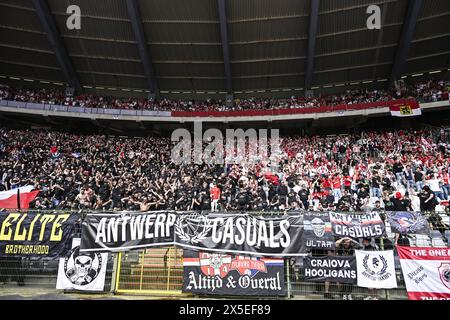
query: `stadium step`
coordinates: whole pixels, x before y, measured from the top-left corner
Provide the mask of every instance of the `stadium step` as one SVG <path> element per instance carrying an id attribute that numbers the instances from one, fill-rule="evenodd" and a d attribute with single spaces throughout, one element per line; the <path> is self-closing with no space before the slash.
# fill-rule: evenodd
<path id="1" fill-rule="evenodd" d="M 129 271 L 125 273 L 125 272 L 121 270 L 121 275 L 126 275 L 124 274 L 131 275 L 140 275 L 141 273 L 144 275 L 164 274 L 168 274 L 168 272 L 169 272 L 167 268 L 156 268 L 146 269 L 134 268 L 136 269 L 126 270 Z M 170 274 L 173 275 L 177 274 L 181 274 L 183 273 L 183 269 L 170 269 Z"/>
<path id="2" fill-rule="evenodd" d="M 127 282 L 139 283 L 142 281 L 143 284 L 152 285 L 150 284 L 159 283 L 167 283 L 169 278 L 165 275 L 143 275 L 142 278 L 139 274 L 135 276 L 125 276 L 120 279 L 120 283 L 124 281 Z M 171 275 L 169 281 L 169 283 L 174 284 L 178 284 L 182 283 L 183 279 L 182 275 L 177 276 Z"/>
<path id="3" fill-rule="evenodd" d="M 182 286 L 182 283 L 169 283 L 169 286 L 167 284 L 167 282 L 155 283 L 148 284 L 142 283 L 142 289 L 141 287 L 141 283 L 137 282 L 129 281 L 120 281 L 119 286 L 119 290 L 122 289 L 135 289 L 150 290 L 152 289 L 157 290 L 161 290 L 161 289 L 165 290 L 169 287 L 169 290 L 181 290 Z"/>

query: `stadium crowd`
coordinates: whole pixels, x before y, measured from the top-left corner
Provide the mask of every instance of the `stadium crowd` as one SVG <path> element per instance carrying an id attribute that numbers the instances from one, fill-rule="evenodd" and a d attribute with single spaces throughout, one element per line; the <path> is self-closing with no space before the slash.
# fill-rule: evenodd
<path id="1" fill-rule="evenodd" d="M 282 137 L 281 160 L 276 171 L 272 163 L 262 161 L 249 165 L 240 161 L 224 165 L 192 164 L 174 164 L 171 159 L 172 142 L 166 137 L 125 138 L 96 135 L 82 135 L 52 131 L 34 130 L 13 130 L 2 128 L 0 132 L 0 191 L 12 189 L 19 186 L 32 185 L 41 191 L 31 207 L 41 209 L 157 210 L 164 209 L 187 210 L 296 210 L 300 209 L 354 211 L 383 210 L 420 210 L 425 211 L 446 210 L 450 194 L 449 176 L 450 172 L 450 132 L 448 128 L 430 131 L 409 131 L 365 132 L 350 135 L 326 136 Z"/>
<path id="2" fill-rule="evenodd" d="M 78 107 L 122 109 L 164 111 L 214 111 L 237 110 L 258 110 L 277 109 L 306 108 L 347 104 L 365 103 L 391 100 L 411 97 L 415 97 L 420 102 L 431 102 L 443 100 L 448 100 L 448 92 L 445 81 L 431 81 L 410 85 L 402 83 L 396 85 L 389 90 L 348 90 L 342 94 L 311 96 L 313 97 L 299 97 L 293 96 L 287 99 L 260 99 L 256 98 L 242 99 L 235 99 L 233 107 L 227 107 L 224 101 L 211 99 L 203 100 L 172 100 L 164 98 L 156 101 L 147 99 L 131 98 L 121 98 L 88 94 L 83 94 L 75 96 L 66 95 L 64 91 L 49 89 L 16 88 L 0 84 L 0 99 L 36 103 L 40 103 Z"/>

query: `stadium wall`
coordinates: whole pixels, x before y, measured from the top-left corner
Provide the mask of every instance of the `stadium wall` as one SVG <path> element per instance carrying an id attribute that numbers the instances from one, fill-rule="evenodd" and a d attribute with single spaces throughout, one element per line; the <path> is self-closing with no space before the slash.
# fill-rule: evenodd
<path id="1" fill-rule="evenodd" d="M 330 107 L 308 108 L 301 108 L 269 110 L 226 111 L 220 112 L 197 112 L 133 110 L 110 109 L 90 108 L 20 102 L 16 101 L 0 100 L 0 112 L 4 112 L 33 115 L 48 116 L 60 116 L 72 118 L 81 118 L 95 120 L 121 120 L 145 122 L 168 122 L 179 123 L 196 121 L 207 122 L 248 122 L 263 121 L 267 122 L 289 120 L 301 120 L 357 116 L 386 115 L 390 114 L 389 105 L 405 101 L 403 100 L 397 100 L 364 104 L 345 105 Z M 421 109 L 426 111 L 431 110 L 436 110 L 448 108 L 450 101 L 439 101 L 437 102 L 420 104 Z"/>

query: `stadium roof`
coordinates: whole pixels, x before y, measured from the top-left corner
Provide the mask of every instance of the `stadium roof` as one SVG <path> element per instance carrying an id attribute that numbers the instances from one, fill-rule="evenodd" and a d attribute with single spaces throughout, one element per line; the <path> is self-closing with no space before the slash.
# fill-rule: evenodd
<path id="1" fill-rule="evenodd" d="M 0 76 L 5 76 L 40 80 L 53 83 L 69 83 L 100 94 L 113 94 L 112 90 L 134 90 L 140 92 L 224 92 L 267 91 L 289 88 L 302 90 L 306 87 L 341 86 L 357 81 L 386 81 L 394 76 L 449 69 L 450 65 L 450 0 L 407 1 L 348 0 L 344 1 L 326 0 L 244 0 L 105 0 L 101 1 L 79 0 L 0 0 Z M 366 25 L 368 5 L 378 4 L 382 11 L 382 30 L 368 30 Z M 80 30 L 69 30 L 66 26 L 68 5 L 79 5 L 82 14 Z"/>

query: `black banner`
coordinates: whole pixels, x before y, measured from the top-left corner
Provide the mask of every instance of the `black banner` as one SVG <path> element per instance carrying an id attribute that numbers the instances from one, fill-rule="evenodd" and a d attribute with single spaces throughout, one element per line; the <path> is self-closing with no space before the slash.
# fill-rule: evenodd
<path id="1" fill-rule="evenodd" d="M 140 249 L 153 246 L 174 245 L 174 225 L 178 215 L 173 212 L 159 211 L 154 212 L 136 213 L 114 213 L 88 214 L 85 218 L 82 225 L 82 234 L 80 247 L 80 251 L 86 251 L 91 252 L 95 251 L 102 252 L 111 252 L 126 251 L 136 249 Z"/>
<path id="2" fill-rule="evenodd" d="M 421 214 L 421 212 L 389 212 L 387 215 L 388 221 L 391 227 L 391 231 L 394 233 L 406 234 L 410 233 L 415 234 L 429 234 L 428 222 L 426 217 Z"/>
<path id="3" fill-rule="evenodd" d="M 241 254 L 255 254 L 269 256 L 297 256 L 306 255 L 301 240 L 303 233 L 303 216 L 298 214 L 287 214 L 282 216 L 266 217 L 243 213 L 217 213 L 203 214 L 191 212 L 177 213 L 173 211 L 160 211 L 158 212 L 106 214 L 88 214 L 83 223 L 81 246 L 81 251 L 94 251 L 105 252 L 124 251 L 160 245 L 176 245 L 186 248 L 207 251 Z"/>
<path id="4" fill-rule="evenodd" d="M 356 284 L 357 279 L 356 264 L 356 258 L 353 256 L 335 256 L 313 257 L 308 256 L 304 258 L 304 275 L 305 281 L 314 281 L 323 282 L 328 281 L 341 283 Z"/>
<path id="5" fill-rule="evenodd" d="M 241 296 L 286 296 L 286 291 L 284 277 L 284 260 L 281 258 L 260 258 L 245 256 L 239 256 L 227 254 L 200 252 L 200 251 L 184 250 L 184 258 L 183 263 L 184 269 L 183 284 L 182 291 L 198 294 L 212 295 Z"/>
<path id="6" fill-rule="evenodd" d="M 66 213 L 41 213 L 29 211 L 30 212 L 8 212 L 0 213 L 0 257 L 27 257 L 38 258 L 42 257 L 49 258 L 53 258 L 63 256 L 71 250 L 71 239 L 75 231 L 75 223 L 80 216 L 76 214 Z"/>
<path id="7" fill-rule="evenodd" d="M 374 212 L 361 214 L 351 214 L 345 213 L 329 212 L 333 232 L 335 236 L 340 237 L 363 238 L 368 238 L 381 237 L 385 231 L 385 226 L 378 213 Z"/>
<path id="8" fill-rule="evenodd" d="M 331 224 L 328 212 L 305 212 L 303 221 L 304 225 L 304 235 L 303 239 L 305 247 L 309 249 L 322 249 L 335 250 L 335 240 L 334 236 L 332 232 Z"/>

